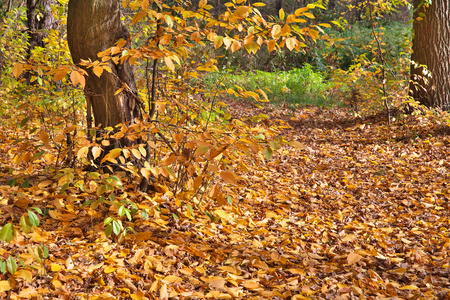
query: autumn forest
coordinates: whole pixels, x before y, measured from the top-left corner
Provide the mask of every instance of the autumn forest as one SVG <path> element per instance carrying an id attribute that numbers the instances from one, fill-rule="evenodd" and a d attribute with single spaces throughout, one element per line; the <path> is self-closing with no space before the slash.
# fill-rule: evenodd
<path id="1" fill-rule="evenodd" d="M 450 299 L 450 163 L 446 160 L 450 152 L 450 2 L 426 0 L 70 0 L 3 0 L 0 4 L 0 299 L 160 299 Z"/>

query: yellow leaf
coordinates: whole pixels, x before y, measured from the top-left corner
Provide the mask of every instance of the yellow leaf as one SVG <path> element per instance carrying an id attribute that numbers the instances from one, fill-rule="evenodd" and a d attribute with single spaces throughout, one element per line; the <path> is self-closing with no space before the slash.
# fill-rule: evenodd
<path id="1" fill-rule="evenodd" d="M 4 281 L 0 281 L 0 293 L 6 292 L 7 291 L 11 289 L 11 285 L 9 281 L 5 280 Z"/>
<path id="2" fill-rule="evenodd" d="M 121 93 L 124 89 L 124 87 L 123 87 L 119 89 L 115 92 L 115 94 L 113 95 L 117 95 Z"/>
<path id="3" fill-rule="evenodd" d="M 225 220 L 227 220 L 231 219 L 230 215 L 226 212 L 224 210 L 218 209 L 219 210 L 215 210 L 215 214 L 219 217 Z"/>
<path id="4" fill-rule="evenodd" d="M 150 171 L 144 168 L 143 167 L 140 171 L 142 175 L 144 178 L 149 179 L 151 174 Z"/>
<path id="5" fill-rule="evenodd" d="M 167 285 L 165 284 L 163 284 L 160 289 L 160 299 L 163 300 L 167 300 L 169 297 L 167 290 Z"/>
<path id="6" fill-rule="evenodd" d="M 77 154 L 77 158 L 79 159 L 86 158 L 89 150 L 89 147 L 85 146 L 87 147 L 83 147 L 78 150 Z"/>
<path id="7" fill-rule="evenodd" d="M 26 270 L 19 270 L 18 272 L 13 275 L 19 278 L 21 278 L 28 282 L 32 282 L 33 280 L 33 276 L 31 272 L 32 271 Z M 1 289 L 0 287 L 0 291 L 1 293 Z"/>
<path id="8" fill-rule="evenodd" d="M 285 14 L 284 10 L 282 7 L 279 11 L 279 16 L 280 20 L 284 20 Z"/>
<path id="9" fill-rule="evenodd" d="M 122 150 L 121 148 L 114 148 L 116 149 L 112 149 L 102 160 L 101 163 L 108 160 L 112 160 L 118 157 L 120 154 Z"/>
<path id="10" fill-rule="evenodd" d="M 172 59 L 169 57 L 164 57 L 164 60 L 168 68 L 173 71 L 175 70 L 175 65 L 173 63 Z"/>
<path id="11" fill-rule="evenodd" d="M 235 174 L 229 171 L 222 171 L 220 174 L 221 178 L 226 182 L 231 184 L 235 184 L 236 183 L 236 179 Z"/>
<path id="12" fill-rule="evenodd" d="M 32 298 L 37 296 L 38 294 L 37 290 L 34 288 L 28 288 L 21 291 L 18 296 L 22 298 Z"/>
<path id="13" fill-rule="evenodd" d="M 347 258 L 347 263 L 350 265 L 354 264 L 358 262 L 362 259 L 362 256 L 356 253 L 353 252 L 349 254 Z"/>
<path id="14" fill-rule="evenodd" d="M 281 35 L 285 36 L 289 34 L 291 31 L 291 29 L 289 25 L 285 24 L 282 29 L 281 34 Z"/>
<path id="15" fill-rule="evenodd" d="M 96 146 L 95 145 L 92 149 L 92 152 L 94 160 L 100 156 L 101 154 L 102 149 L 100 147 Z"/>
<path id="16" fill-rule="evenodd" d="M 112 71 L 110 67 L 106 65 L 105 65 L 103 66 L 102 66 L 104 70 L 105 70 L 110 73 L 112 73 Z"/>
<path id="17" fill-rule="evenodd" d="M 104 272 L 107 274 L 112 273 L 116 271 L 116 268 L 115 268 L 111 266 L 108 266 L 104 268 Z"/>
<path id="18" fill-rule="evenodd" d="M 19 63 L 15 63 L 12 70 L 13 74 L 16 79 L 23 73 L 23 65 Z"/>
<path id="19" fill-rule="evenodd" d="M 409 285 L 402 287 L 399 289 L 404 290 L 414 290 L 418 289 L 418 287 L 413 285 Z"/>
<path id="20" fill-rule="evenodd" d="M 178 282 L 182 281 L 182 278 L 179 277 L 174 275 L 170 275 L 166 276 L 163 280 L 168 283 L 171 283 Z"/>
<path id="21" fill-rule="evenodd" d="M 138 159 L 142 159 L 140 158 L 142 157 L 140 152 L 138 151 L 140 150 L 133 148 L 135 149 L 131 149 L 131 153 L 134 154 L 132 155 Z"/>
<path id="22" fill-rule="evenodd" d="M 226 280 L 222 278 L 216 278 L 209 282 L 209 287 L 213 290 L 223 290 L 226 283 Z"/>
<path id="23" fill-rule="evenodd" d="M 207 4 L 207 0 L 201 0 L 199 3 L 199 8 L 204 8 Z"/>
<path id="24" fill-rule="evenodd" d="M 297 43 L 297 40 L 293 37 L 291 37 L 286 39 L 286 45 L 289 50 L 292 51 L 295 47 Z"/>
<path id="25" fill-rule="evenodd" d="M 330 27 L 332 26 L 328 23 L 321 23 L 317 25 L 320 25 L 318 26 L 326 27 Z"/>
<path id="26" fill-rule="evenodd" d="M 53 272 L 57 272 L 61 270 L 63 268 L 59 265 L 54 263 L 51 264 L 51 269 Z"/>
<path id="27" fill-rule="evenodd" d="M 224 36 L 216 36 L 214 40 L 214 45 L 215 49 L 220 48 L 218 47 L 222 46 L 224 38 L 222 37 Z"/>
<path id="28" fill-rule="evenodd" d="M 302 15 L 311 19 L 315 19 L 315 16 L 312 14 L 308 12 L 303 13 Z"/>
<path id="29" fill-rule="evenodd" d="M 272 28 L 271 34 L 274 39 L 278 39 L 280 37 L 281 31 L 281 26 L 277 24 Z"/>
<path id="30" fill-rule="evenodd" d="M 307 300 L 311 299 L 311 298 L 300 295 L 296 294 L 298 295 L 294 295 L 291 299 L 292 300 Z"/>
<path id="31" fill-rule="evenodd" d="M 136 300 L 141 300 L 143 299 L 145 295 L 144 292 L 141 291 L 135 294 L 132 294 L 130 295 L 131 299 Z"/>

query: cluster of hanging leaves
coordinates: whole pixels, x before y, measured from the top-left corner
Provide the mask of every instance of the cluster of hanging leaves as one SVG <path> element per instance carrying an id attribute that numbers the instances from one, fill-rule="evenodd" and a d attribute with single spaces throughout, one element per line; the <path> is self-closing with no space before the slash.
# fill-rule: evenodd
<path id="1" fill-rule="evenodd" d="M 285 123 L 269 121 L 265 115 L 254 116 L 250 119 L 258 124 L 250 124 L 245 120 L 232 119 L 226 111 L 226 104 L 218 101 L 219 95 L 227 93 L 246 98 L 251 97 L 257 101 L 268 101 L 264 90 L 248 91 L 241 88 L 223 90 L 219 85 L 215 91 L 204 91 L 202 86 L 191 82 L 191 78 L 201 78 L 201 73 L 216 70 L 215 59 L 206 57 L 204 62 L 198 61 L 193 66 L 190 60 L 193 53 L 210 45 L 215 48 L 224 47 L 234 53 L 243 47 L 249 52 L 255 52 L 265 43 L 270 52 L 285 46 L 291 50 L 298 50 L 305 45 L 299 41 L 306 35 L 314 39 L 318 37 L 320 26 L 330 26 L 326 24 L 303 27 L 298 26 L 315 17 L 309 11 L 314 5 L 299 9 L 293 14 L 287 16 L 280 10 L 278 21 L 266 22 L 256 7 L 265 4 L 243 5 L 242 1 L 227 4 L 228 10 L 216 21 L 208 12 L 212 7 L 202 0 L 196 11 L 187 10 L 180 5 L 170 7 L 159 2 L 137 1 L 123 1 L 123 6 L 137 12 L 131 19 L 132 26 L 143 22 L 143 33 L 154 32 L 154 36 L 146 37 L 147 43 L 136 48 L 126 48 L 126 41 L 121 40 L 113 47 L 98 54 L 99 61 L 83 61 L 82 66 L 92 69 L 95 76 L 101 76 L 104 71 L 111 72 L 110 63 L 119 64 L 127 61 L 139 69 L 143 61 L 164 61 L 167 70 L 162 70 L 158 83 L 157 102 L 151 103 L 151 87 L 147 84 L 140 92 L 148 114 L 130 126 L 123 124 L 115 128 L 89 129 L 96 138 L 93 142 L 85 136 L 80 117 L 75 110 L 71 114 L 71 122 L 67 122 L 67 114 L 45 114 L 41 112 L 42 126 L 30 128 L 29 133 L 40 139 L 42 145 L 30 148 L 30 143 L 23 141 L 21 153 L 14 156 L 13 164 L 26 164 L 29 173 L 33 175 L 36 162 L 43 162 L 55 167 L 56 191 L 61 194 L 70 194 L 74 188 L 93 196 L 82 204 L 96 210 L 102 203 L 119 209 L 117 217 L 108 218 L 105 222 L 107 234 L 126 235 L 127 231 L 116 219 L 125 215 L 132 221 L 132 215 L 140 211 L 135 202 L 126 200 L 128 194 L 123 192 L 125 184 L 135 186 L 145 180 L 150 183 L 152 189 L 158 192 L 169 193 L 169 197 L 173 197 L 181 211 L 172 211 L 175 218 L 183 215 L 192 218 L 194 213 L 193 207 L 208 212 L 215 205 L 232 204 L 235 197 L 223 185 L 237 183 L 235 169 L 249 169 L 240 157 L 252 157 L 255 163 L 271 159 L 274 152 L 285 142 L 279 135 Z M 73 85 L 85 85 L 86 71 L 78 66 L 70 66 L 58 60 L 49 65 L 44 58 L 41 62 L 15 63 L 11 74 L 19 79 L 23 71 L 38 73 L 31 81 L 37 81 L 42 86 L 46 86 L 42 78 L 65 82 L 68 74 Z M 26 129 L 34 107 L 28 103 L 19 106 L 26 108 L 24 116 L 20 116 L 20 127 Z M 7 182 L 12 186 L 20 184 L 24 178 L 16 177 Z M 107 168 L 113 175 L 95 171 L 100 165 Z M 141 142 L 128 147 L 123 145 L 122 140 Z M 123 86 L 115 94 L 121 93 L 127 87 Z M 52 45 L 56 53 L 62 49 Z M 67 53 L 67 44 L 60 42 L 63 46 Z M 144 217 L 148 213 L 144 210 L 140 212 Z M 153 105 L 157 116 L 153 116 Z"/>

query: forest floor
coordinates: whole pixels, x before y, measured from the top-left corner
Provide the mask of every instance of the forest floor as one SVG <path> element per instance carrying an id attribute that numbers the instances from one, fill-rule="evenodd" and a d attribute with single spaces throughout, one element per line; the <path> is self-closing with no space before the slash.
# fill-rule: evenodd
<path id="1" fill-rule="evenodd" d="M 58 196 L 46 185 L 11 189 L 0 176 L 0 223 L 9 222 L 11 216 L 17 220 L 27 208 L 40 205 L 40 201 L 52 201 L 60 216 L 41 218 L 41 226 L 29 234 L 18 234 L 11 243 L 1 242 L 0 258 L 6 259 L 10 255 L 21 258 L 25 265 L 41 266 L 41 271 L 19 265 L 14 277 L 0 274 L 0 299 L 34 298 L 39 299 L 355 299 L 448 299 L 450 295 L 450 233 L 449 228 L 450 138 L 448 129 L 425 116 L 409 116 L 397 119 L 388 127 L 386 117 L 381 114 L 363 120 L 354 117 L 345 109 L 322 109 L 311 107 L 292 110 L 282 108 L 258 108 L 240 103 L 231 106 L 234 117 L 264 113 L 274 118 L 283 118 L 292 126 L 284 134 L 286 140 L 297 141 L 296 147 L 284 146 L 265 164 L 249 165 L 249 172 L 235 171 L 239 176 L 237 186 L 230 186 L 239 197 L 238 202 L 214 210 L 217 221 L 197 212 L 194 219 L 173 219 L 170 207 L 175 205 L 170 199 L 148 195 L 132 201 L 153 207 L 158 201 L 160 209 L 155 211 L 148 221 L 136 223 L 136 233 L 121 241 L 104 237 L 103 218 L 91 218 L 76 203 L 76 196 Z M 11 165 L 9 152 L 12 139 L 6 128 L 1 128 L 0 169 L 4 173 Z M 50 257 L 37 265 L 26 247 L 45 243 Z"/>

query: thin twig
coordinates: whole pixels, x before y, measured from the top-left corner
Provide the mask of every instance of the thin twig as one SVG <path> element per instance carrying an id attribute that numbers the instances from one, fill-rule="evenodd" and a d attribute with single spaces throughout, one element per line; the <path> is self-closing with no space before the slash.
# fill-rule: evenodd
<path id="1" fill-rule="evenodd" d="M 382 49 L 380 41 L 377 35 L 376 35 L 373 17 L 373 13 L 372 8 L 370 1 L 371 0 L 367 0 L 367 2 L 369 9 L 371 24 L 372 29 L 372 33 L 377 43 L 379 52 L 380 59 L 382 63 L 382 77 L 383 93 L 384 105 L 386 109 L 388 121 L 388 126 L 390 126 L 390 110 L 388 101 L 387 97 L 386 86 L 385 64 L 386 64 L 385 60 L 382 54 Z"/>

